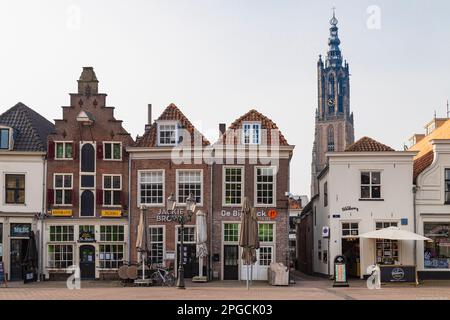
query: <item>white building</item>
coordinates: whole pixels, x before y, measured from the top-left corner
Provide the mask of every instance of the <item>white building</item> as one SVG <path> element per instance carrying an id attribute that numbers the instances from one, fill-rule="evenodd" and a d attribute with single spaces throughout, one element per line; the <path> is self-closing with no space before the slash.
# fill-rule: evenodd
<path id="1" fill-rule="evenodd" d="M 436 119 L 427 125 L 426 135 L 414 135 L 413 140 L 413 145 L 410 150 L 418 151 L 414 164 L 414 178 L 417 190 L 415 195 L 417 228 L 417 232 L 433 240 L 433 242 L 418 242 L 417 247 L 417 265 L 420 279 L 450 279 L 450 237 L 449 233 L 450 227 L 450 119 Z"/>
<path id="2" fill-rule="evenodd" d="M 37 249 L 40 253 L 40 233 L 41 228 L 39 219 L 44 211 L 45 165 L 47 136 L 53 129 L 53 124 L 22 103 L 18 104 L 0 115 L 0 183 L 1 187 L 0 198 L 0 262 L 3 262 L 5 271 L 8 280 L 23 280 L 23 263 L 29 244 L 30 231 L 35 232 L 37 244 Z"/>
<path id="3" fill-rule="evenodd" d="M 374 264 L 414 265 L 413 243 L 386 240 L 360 239 L 356 236 L 360 234 L 391 226 L 397 226 L 405 230 L 414 231 L 413 184 L 413 158 L 416 152 L 406 151 L 396 151 L 368 137 L 364 137 L 350 146 L 343 152 L 332 152 L 327 154 L 329 162 L 327 167 L 321 173 L 318 178 L 319 188 L 319 196 L 314 198 L 312 205 L 314 239 L 313 272 L 332 276 L 334 272 L 333 261 L 336 256 L 342 254 L 347 257 L 348 266 L 347 273 L 351 276 L 363 278 L 367 273 L 367 267 Z"/>

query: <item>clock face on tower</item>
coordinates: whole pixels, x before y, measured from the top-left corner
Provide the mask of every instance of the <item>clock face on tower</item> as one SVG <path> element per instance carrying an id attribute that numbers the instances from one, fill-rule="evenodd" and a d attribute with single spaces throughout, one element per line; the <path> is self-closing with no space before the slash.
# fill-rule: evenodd
<path id="1" fill-rule="evenodd" d="M 334 99 L 333 98 L 329 98 L 328 101 L 328 106 L 331 106 L 329 107 L 334 106 Z"/>

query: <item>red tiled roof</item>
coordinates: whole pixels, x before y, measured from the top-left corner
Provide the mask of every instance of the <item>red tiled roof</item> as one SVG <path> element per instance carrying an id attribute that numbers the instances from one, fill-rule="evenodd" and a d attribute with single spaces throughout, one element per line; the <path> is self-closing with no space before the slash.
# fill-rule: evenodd
<path id="1" fill-rule="evenodd" d="M 418 158 L 414 161 L 413 170 L 413 178 L 415 184 L 418 175 L 421 173 L 428 167 L 431 165 L 434 159 L 434 153 L 432 149 L 431 151 L 429 151 L 425 154 Z"/>
<path id="2" fill-rule="evenodd" d="M 195 137 L 202 137 L 201 145 L 204 146 L 210 145 L 210 143 L 192 124 L 188 119 L 178 108 L 175 104 L 170 104 L 163 112 L 157 120 L 157 121 L 164 120 L 169 120 L 178 121 L 183 129 L 187 130 L 191 136 L 191 145 L 194 146 L 195 142 Z M 143 136 L 138 138 L 135 145 L 138 147 L 153 147 L 157 146 L 157 125 L 155 121 L 146 132 Z"/>
<path id="3" fill-rule="evenodd" d="M 345 149 L 345 152 L 375 152 L 392 151 L 396 151 L 390 147 L 379 142 L 371 138 L 367 137 L 363 137 Z"/>
<path id="4" fill-rule="evenodd" d="M 261 129 L 266 130 L 267 136 L 267 145 L 272 145 L 271 136 L 272 138 L 272 130 L 278 130 L 279 142 L 279 146 L 288 146 L 289 144 L 275 123 L 270 119 L 261 113 L 254 109 L 253 109 L 248 112 L 239 118 L 234 121 L 229 127 L 227 131 L 220 137 L 218 143 L 222 143 L 226 141 L 231 144 L 239 144 L 236 135 L 231 135 L 234 136 L 234 141 L 227 141 L 227 135 L 234 131 L 242 128 L 242 122 L 251 121 L 256 121 L 261 122 Z"/>

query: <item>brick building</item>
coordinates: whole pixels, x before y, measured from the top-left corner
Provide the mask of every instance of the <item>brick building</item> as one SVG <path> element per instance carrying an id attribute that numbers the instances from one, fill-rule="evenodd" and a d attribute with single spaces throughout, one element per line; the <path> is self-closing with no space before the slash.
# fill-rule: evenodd
<path id="1" fill-rule="evenodd" d="M 62 119 L 55 120 L 55 132 L 48 137 L 47 193 L 47 214 L 44 231 L 44 271 L 46 278 L 67 277 L 66 270 L 72 265 L 80 265 L 81 277 L 85 279 L 116 276 L 116 271 L 123 261 L 128 259 L 128 155 L 125 148 L 134 141 L 122 126 L 122 121 L 114 118 L 114 107 L 106 106 L 106 94 L 98 93 L 98 81 L 92 67 L 84 67 L 78 83 L 78 92 L 70 95 L 70 105 L 62 107 L 63 113 Z"/>
<path id="2" fill-rule="evenodd" d="M 145 206 L 148 229 L 149 251 L 148 258 L 152 264 L 161 265 L 173 265 L 177 273 L 180 246 L 181 232 L 178 222 L 174 221 L 173 212 L 166 210 L 166 199 L 172 194 L 176 197 L 177 205 L 175 215 L 185 209 L 186 198 L 191 194 L 196 198 L 197 208 L 207 214 L 208 220 L 211 212 L 211 194 L 210 190 L 211 182 L 210 174 L 211 168 L 203 158 L 203 153 L 210 144 L 206 138 L 199 132 L 195 128 L 185 115 L 172 103 L 164 111 L 156 121 L 152 122 L 151 104 L 148 111 L 148 122 L 143 136 L 138 138 L 135 145 L 127 149 L 130 154 L 131 162 L 131 183 L 130 187 L 131 203 L 130 209 L 131 255 L 131 260 L 135 262 L 139 260 L 135 247 L 137 229 L 141 207 Z M 199 267 L 196 255 L 195 232 L 195 215 L 192 221 L 186 224 L 184 237 L 185 277 L 189 278 L 198 275 Z"/>

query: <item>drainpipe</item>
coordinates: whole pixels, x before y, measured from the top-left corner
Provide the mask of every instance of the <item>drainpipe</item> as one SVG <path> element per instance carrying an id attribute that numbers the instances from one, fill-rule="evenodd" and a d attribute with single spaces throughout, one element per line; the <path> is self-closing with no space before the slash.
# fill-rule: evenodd
<path id="1" fill-rule="evenodd" d="M 131 201 L 131 163 L 132 165 L 131 158 L 131 153 L 129 153 L 128 156 L 129 157 L 128 164 L 128 260 L 131 264 L 131 227 L 132 229 L 131 222 L 131 214 L 132 210 Z"/>
<path id="2" fill-rule="evenodd" d="M 414 228 L 414 232 L 417 233 L 417 227 L 416 208 L 416 195 L 418 187 L 415 185 L 414 184 L 412 189 L 413 195 L 413 216 Z M 417 241 L 414 241 L 414 253 L 413 251 L 414 262 L 417 269 Z"/>
<path id="3" fill-rule="evenodd" d="M 214 215 L 213 208 L 214 210 L 213 203 L 213 164 L 210 164 L 210 216 L 210 244 L 209 265 L 209 271 L 208 273 L 210 282 L 212 279 L 213 281 L 213 261 L 212 257 L 213 253 L 213 238 L 212 240 L 213 232 L 213 223 Z"/>
<path id="4" fill-rule="evenodd" d="M 44 265 L 43 259 L 44 255 L 44 224 L 46 205 L 46 187 L 47 165 L 47 160 L 46 156 L 43 156 L 43 170 L 42 168 L 43 177 L 42 188 L 43 186 L 42 199 L 42 205 L 41 212 L 39 215 L 38 222 L 40 226 L 39 239 L 39 244 L 40 250 L 38 266 L 38 282 L 43 278 L 44 272 L 43 273 Z"/>

